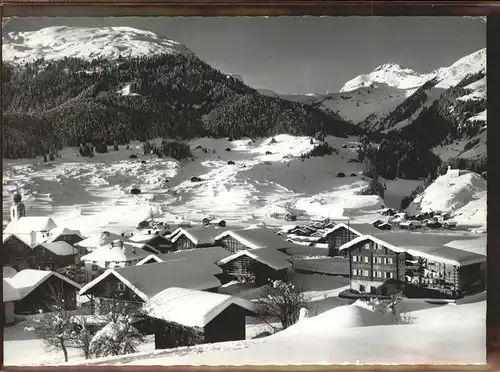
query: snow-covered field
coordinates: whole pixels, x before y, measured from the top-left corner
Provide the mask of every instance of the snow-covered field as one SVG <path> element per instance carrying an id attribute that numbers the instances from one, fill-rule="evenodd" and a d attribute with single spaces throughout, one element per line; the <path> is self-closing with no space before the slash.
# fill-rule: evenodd
<path id="1" fill-rule="evenodd" d="M 8 209 L 15 191 L 20 190 L 26 205 L 27 214 L 32 216 L 51 215 L 58 224 L 77 229 L 88 235 L 103 229 L 119 232 L 132 229 L 153 209 L 169 223 L 177 218 L 198 222 L 209 215 L 224 219 L 232 226 L 262 223 L 277 225 L 284 223 L 283 217 L 288 210 L 297 211 L 300 220 L 319 215 L 332 218 L 355 217 L 362 211 L 379 209 L 384 202 L 375 196 L 358 196 L 357 192 L 367 184 L 361 175 L 362 165 L 358 163 L 347 163 L 348 159 L 355 158 L 356 154 L 349 149 L 342 149 L 341 145 L 353 139 L 327 138 L 328 143 L 340 150 L 338 155 L 301 160 L 297 157 L 313 148 L 308 137 L 294 137 L 287 135 L 275 136 L 276 143 L 271 143 L 271 139 L 259 140 L 253 143 L 249 140 L 232 141 L 204 138 L 192 140 L 190 144 L 196 159 L 190 162 L 142 155 L 142 145 L 136 142 L 129 151 L 123 145 L 119 151 L 96 155 L 92 159 L 79 157 L 76 148 L 64 149 L 56 162 L 44 163 L 41 158 L 26 160 L 5 160 L 3 178 L 4 220 L 8 219 Z M 143 192 L 136 196 L 130 194 L 131 187 L 137 187 Z M 202 182 L 190 182 L 193 176 L 201 177 Z M 337 172 L 344 172 L 348 177 L 336 178 Z M 200 145 L 209 150 L 207 154 L 195 147 Z M 138 159 L 128 159 L 131 153 L 138 155 Z M 235 165 L 227 165 L 228 161 L 233 161 Z"/>

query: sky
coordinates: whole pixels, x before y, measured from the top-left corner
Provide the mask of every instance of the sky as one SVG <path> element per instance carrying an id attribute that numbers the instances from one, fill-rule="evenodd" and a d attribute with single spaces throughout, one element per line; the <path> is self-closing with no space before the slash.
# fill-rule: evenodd
<path id="1" fill-rule="evenodd" d="M 461 17 L 281 17 L 277 18 L 225 17 L 203 17 L 95 18 L 46 18 L 34 18 L 12 19 L 5 27 L 4 32 L 33 30 L 56 25 L 97 27 L 112 26 L 126 26 L 152 31 L 162 36 L 183 43 L 203 60 L 227 74 L 241 75 L 247 84 L 257 89 L 268 89 L 280 94 L 294 94 L 338 92 L 346 82 L 362 73 L 370 72 L 380 65 L 387 63 L 397 63 L 406 68 L 425 73 L 451 64 L 461 57 L 486 47 L 486 24 L 480 20 Z"/>

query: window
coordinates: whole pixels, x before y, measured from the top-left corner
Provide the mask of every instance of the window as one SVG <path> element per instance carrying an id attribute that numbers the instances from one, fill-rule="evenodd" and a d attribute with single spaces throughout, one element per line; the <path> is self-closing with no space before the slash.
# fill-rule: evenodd
<path id="1" fill-rule="evenodd" d="M 352 270 L 352 274 L 353 276 L 357 276 L 361 275 L 361 270 L 354 269 Z"/>
<path id="2" fill-rule="evenodd" d="M 376 292 L 376 287 L 374 286 L 370 286 L 370 293 L 375 294 Z"/>
<path id="3" fill-rule="evenodd" d="M 364 262 L 367 263 L 369 263 L 369 257 L 367 256 L 364 257 Z"/>
<path id="4" fill-rule="evenodd" d="M 368 277 L 369 275 L 369 271 L 367 270 L 363 270 L 363 276 Z"/>
<path id="5" fill-rule="evenodd" d="M 393 259 L 394 258 L 390 257 L 388 258 L 387 259 L 387 263 L 389 264 L 393 264 Z"/>
<path id="6" fill-rule="evenodd" d="M 383 272 L 379 271 L 375 271 L 375 277 L 378 278 L 382 278 L 383 276 Z"/>
<path id="7" fill-rule="evenodd" d="M 98 271 L 99 269 L 97 265 L 96 264 L 92 264 L 92 271 Z"/>
<path id="8" fill-rule="evenodd" d="M 358 262 L 357 257 L 358 256 L 352 256 L 352 261 L 354 262 Z"/>
<path id="9" fill-rule="evenodd" d="M 123 283 L 119 282 L 117 284 L 117 290 L 120 291 L 125 291 L 125 285 Z"/>
<path id="10" fill-rule="evenodd" d="M 394 275 L 393 274 L 392 272 L 386 272 L 385 274 L 385 278 L 390 278 L 392 279 Z"/>
<path id="11" fill-rule="evenodd" d="M 365 286 L 360 284 L 359 287 L 359 291 L 361 292 L 365 292 Z"/>

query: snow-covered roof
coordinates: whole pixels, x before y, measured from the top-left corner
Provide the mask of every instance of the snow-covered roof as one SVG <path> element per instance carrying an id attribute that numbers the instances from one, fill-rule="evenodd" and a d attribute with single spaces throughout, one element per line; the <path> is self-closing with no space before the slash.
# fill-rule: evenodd
<path id="1" fill-rule="evenodd" d="M 13 267 L 7 266 L 5 266 L 1 269 L 3 269 L 3 278 L 8 278 L 12 277 L 17 274 L 17 269 L 16 271 Z"/>
<path id="2" fill-rule="evenodd" d="M 206 292 L 197 290 L 175 287 L 171 287 L 162 291 L 146 302 L 143 308 L 146 314 L 154 318 L 170 322 L 174 322 L 189 327 L 204 327 L 231 305 L 236 305 L 254 314 L 256 313 L 256 306 L 248 300 L 224 294 Z"/>
<path id="3" fill-rule="evenodd" d="M 148 256 L 150 253 L 141 248 L 135 246 L 127 243 L 122 244 L 124 245 L 122 246 L 112 243 L 101 247 L 82 257 L 81 256 L 81 261 L 108 262 L 125 262 L 133 260 L 139 260 L 143 258 Z"/>
<path id="4" fill-rule="evenodd" d="M 22 298 L 24 298 L 40 285 L 48 279 L 53 276 L 57 277 L 78 289 L 82 286 L 57 272 L 40 270 L 28 269 L 19 271 L 16 275 L 11 278 L 5 278 L 6 281 L 19 292 Z"/>
<path id="5" fill-rule="evenodd" d="M 240 251 L 235 254 L 230 256 L 223 259 L 218 263 L 223 264 L 233 261 L 235 259 L 244 255 L 254 259 L 259 262 L 276 270 L 280 270 L 288 268 L 292 266 L 291 262 L 289 260 L 291 257 L 275 249 L 271 248 L 258 248 L 248 250 Z"/>
<path id="6" fill-rule="evenodd" d="M 472 252 L 486 256 L 487 235 L 483 235 L 472 239 L 454 240 L 444 245 L 452 248 L 459 249 L 467 251 Z"/>
<path id="7" fill-rule="evenodd" d="M 68 235 L 75 235 L 83 239 L 83 236 L 79 230 L 72 230 L 61 226 L 51 230 L 50 233 L 49 237 L 45 241 L 46 243 L 50 243 L 54 241 L 56 239 L 61 236 Z"/>
<path id="8" fill-rule="evenodd" d="M 411 255 L 429 259 L 444 263 L 460 266 L 464 266 L 485 261 L 486 257 L 478 254 L 472 253 L 442 245 L 423 246 L 415 245 L 410 246 L 406 245 L 396 246 L 380 238 L 369 235 L 364 235 L 350 241 L 339 248 L 339 250 L 344 250 L 354 246 L 362 242 L 369 240 L 385 247 L 393 251 L 394 252 L 401 253 L 405 252 Z"/>
<path id="9" fill-rule="evenodd" d="M 296 247 L 295 244 L 288 242 L 278 235 L 273 230 L 263 227 L 252 228 L 226 231 L 216 237 L 217 241 L 229 236 L 235 239 L 244 245 L 251 249 L 266 248 L 266 247 L 279 249 Z"/>
<path id="10" fill-rule="evenodd" d="M 19 234 L 23 234 L 29 233 L 33 231 L 38 232 L 45 231 L 49 231 L 57 228 L 56 223 L 49 217 L 35 217 L 31 216 L 27 217 L 25 216 L 9 223 L 5 229 L 3 233 Z"/>
<path id="11" fill-rule="evenodd" d="M 10 284 L 9 281 L 4 278 L 3 281 L 3 303 L 8 302 L 20 300 L 21 298 L 19 291 Z"/>
<path id="12" fill-rule="evenodd" d="M 56 241 L 58 242 L 43 243 L 39 245 L 50 251 L 56 255 L 63 256 L 76 255 L 77 251 L 73 246 L 68 243 L 64 241 Z"/>
<path id="13" fill-rule="evenodd" d="M 5 243 L 9 240 L 13 238 L 20 240 L 22 242 L 28 246 L 28 247 L 33 248 L 34 242 L 36 237 L 36 233 L 35 232 L 23 233 L 18 233 L 6 234 L 4 231 L 3 238 L 3 243 Z"/>
<path id="14" fill-rule="evenodd" d="M 75 243 L 75 246 L 94 249 L 110 244 L 116 240 L 121 240 L 127 243 L 132 244 L 139 246 L 140 244 L 133 242 L 129 239 L 122 236 L 118 234 L 106 231 L 105 232 L 91 236 L 79 242 Z"/>
<path id="15" fill-rule="evenodd" d="M 118 279 L 141 298 L 145 301 L 167 288 L 172 287 L 181 287 L 199 290 L 204 290 L 219 287 L 221 283 L 214 275 L 222 274 L 222 269 L 214 264 L 181 258 L 182 259 L 173 260 L 145 265 L 138 265 L 112 269 L 108 269 L 100 276 L 84 286 L 79 293 L 82 297 L 92 288 L 110 275 L 114 275 Z"/>
<path id="16" fill-rule="evenodd" d="M 172 237 L 172 242 L 176 242 L 183 234 L 185 236 L 195 244 L 215 244 L 216 237 L 226 230 L 223 228 L 218 228 L 209 226 L 202 228 L 190 228 L 186 229 L 182 228 L 178 231 L 177 231 L 176 235 Z"/>
<path id="17" fill-rule="evenodd" d="M 230 254 L 227 250 L 221 247 L 209 247 L 205 248 L 197 248 L 189 250 L 182 250 L 169 253 L 161 254 L 153 254 L 149 255 L 145 258 L 138 262 L 137 265 L 141 265 L 147 262 L 152 259 L 158 262 L 162 262 L 180 259 L 180 258 L 184 258 L 196 261 L 197 262 L 204 262 L 213 264 L 224 258 L 229 256 Z"/>
<path id="18" fill-rule="evenodd" d="M 418 256 L 427 259 L 459 266 L 465 266 L 485 262 L 487 258 L 486 256 L 475 253 L 453 248 L 446 246 L 437 247 L 419 246 L 413 246 L 409 247 L 403 247 L 407 252 L 413 256 Z"/>

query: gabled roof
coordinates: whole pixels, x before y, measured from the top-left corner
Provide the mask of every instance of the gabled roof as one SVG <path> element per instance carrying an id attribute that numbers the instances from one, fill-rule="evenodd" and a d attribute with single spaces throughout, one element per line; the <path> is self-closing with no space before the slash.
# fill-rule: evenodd
<path id="1" fill-rule="evenodd" d="M 32 232 L 49 231 L 57 228 L 57 224 L 49 217 L 26 217 L 26 216 L 18 219 L 9 223 L 5 229 L 3 233 L 22 234 L 26 234 Z"/>
<path id="2" fill-rule="evenodd" d="M 225 264 L 234 260 L 244 255 L 249 257 L 259 262 L 276 270 L 286 269 L 292 266 L 291 262 L 289 260 L 291 257 L 275 249 L 271 248 L 258 248 L 254 249 L 240 251 L 219 261 L 220 264 Z"/>
<path id="3" fill-rule="evenodd" d="M 244 245 L 251 249 L 262 248 L 273 248 L 277 249 L 294 248 L 296 245 L 285 240 L 270 229 L 261 227 L 255 227 L 257 228 L 252 228 L 236 230 L 228 230 L 217 236 L 216 238 L 217 242 L 227 236 L 232 237 Z"/>
<path id="4" fill-rule="evenodd" d="M 4 232 L 3 237 L 3 243 L 5 243 L 11 239 L 13 238 L 17 239 L 25 244 L 30 248 L 34 247 L 33 246 L 31 243 L 31 233 L 25 234 L 5 234 Z"/>
<path id="5" fill-rule="evenodd" d="M 108 262 L 125 262 L 133 260 L 139 260 L 149 255 L 150 253 L 140 248 L 127 243 L 123 243 L 123 249 L 121 246 L 115 245 L 112 243 L 96 249 L 88 254 L 81 257 L 81 261 Z"/>
<path id="6" fill-rule="evenodd" d="M 9 281 L 4 278 L 3 281 L 3 303 L 8 302 L 20 300 L 21 298 L 19 291 L 10 284 Z"/>
<path id="7" fill-rule="evenodd" d="M 142 241 L 143 244 L 148 244 L 152 241 L 156 239 L 166 240 L 164 241 L 169 242 L 171 242 L 169 238 L 165 236 L 158 234 L 154 234 L 156 235 L 149 235 L 149 239 Z"/>
<path id="8" fill-rule="evenodd" d="M 16 275 L 11 278 L 5 278 L 4 280 L 8 281 L 10 285 L 16 289 L 20 294 L 22 299 L 24 298 L 40 285 L 51 277 L 55 276 L 66 282 L 71 285 L 78 289 L 82 288 L 79 284 L 64 276 L 56 272 L 50 271 L 27 269 L 19 271 Z"/>
<path id="9" fill-rule="evenodd" d="M 145 265 L 138 265 L 112 269 L 108 269 L 100 276 L 84 286 L 80 291 L 80 295 L 84 295 L 95 286 L 110 275 L 114 276 L 145 301 L 167 288 L 179 286 L 186 288 L 200 290 L 204 290 L 219 287 L 221 283 L 214 275 L 222 274 L 222 270 L 216 264 L 201 263 L 183 258 L 179 259 Z"/>
<path id="10" fill-rule="evenodd" d="M 184 258 L 196 261 L 197 262 L 214 264 L 220 260 L 224 258 L 229 256 L 230 254 L 227 250 L 221 247 L 209 247 L 205 248 L 197 248 L 189 250 L 182 250 L 169 253 L 161 254 L 152 254 L 143 259 L 136 264 L 141 265 L 147 262 L 152 259 L 158 262 L 162 262 L 180 259 L 180 258 Z"/>
<path id="11" fill-rule="evenodd" d="M 61 256 L 66 256 L 75 255 L 78 253 L 76 249 L 71 245 L 68 243 L 64 241 L 56 241 L 58 242 L 43 243 L 38 245 L 50 251 L 56 255 Z"/>
<path id="12" fill-rule="evenodd" d="M 131 244 L 136 246 L 140 246 L 140 243 L 133 242 L 129 239 L 122 236 L 118 234 L 107 231 L 102 232 L 104 233 L 94 235 L 74 244 L 76 246 L 95 249 L 110 244 L 116 240 L 121 240 L 126 243 Z"/>
<path id="13" fill-rule="evenodd" d="M 247 300 L 233 296 L 223 294 L 206 292 L 202 291 L 176 287 L 171 287 L 162 291 L 146 302 L 143 308 L 146 314 L 151 317 L 169 322 L 173 322 L 190 327 L 204 327 L 223 311 L 233 304 L 255 314 L 257 310 L 255 305 Z"/>
<path id="14" fill-rule="evenodd" d="M 45 241 L 46 243 L 50 243 L 55 241 L 54 240 L 61 236 L 68 235 L 75 235 L 79 237 L 83 240 L 83 236 L 79 230 L 72 230 L 62 226 L 54 229 L 50 231 L 50 235 L 49 236 Z"/>
<path id="15" fill-rule="evenodd" d="M 481 255 L 460 250 L 442 245 L 424 246 L 412 246 L 406 245 L 396 246 L 380 238 L 369 235 L 363 235 L 341 246 L 338 250 L 343 250 L 348 249 L 362 242 L 369 240 L 381 245 L 389 249 L 394 252 L 401 253 L 405 252 L 413 256 L 416 256 L 444 263 L 460 266 L 464 266 L 485 261 L 486 257 Z"/>
<path id="16" fill-rule="evenodd" d="M 211 226 L 200 228 L 186 228 L 188 229 L 181 228 L 179 231 L 173 232 L 177 234 L 172 237 L 172 242 L 176 242 L 183 234 L 185 236 L 195 244 L 199 245 L 206 244 L 215 244 L 216 238 L 222 232 L 227 230 L 224 228 L 218 228 Z"/>

